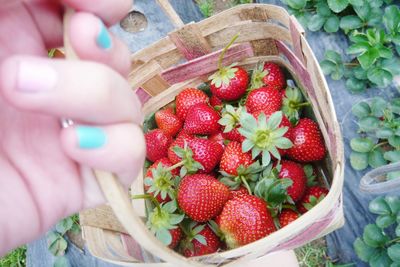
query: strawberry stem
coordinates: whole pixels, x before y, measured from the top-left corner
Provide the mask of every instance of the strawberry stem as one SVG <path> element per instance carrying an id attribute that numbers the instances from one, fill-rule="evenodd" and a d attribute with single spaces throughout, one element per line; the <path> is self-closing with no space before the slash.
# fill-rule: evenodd
<path id="1" fill-rule="evenodd" d="M 170 172 L 171 171 L 175 169 L 184 165 L 185 164 L 185 160 L 184 160 L 180 162 L 179 162 L 176 164 L 167 168 L 166 167 L 166 171 Z"/>
<path id="2" fill-rule="evenodd" d="M 289 104 L 290 108 L 297 109 L 301 107 L 310 106 L 310 103 L 309 102 L 299 103 L 294 103 L 292 102 Z"/>
<path id="3" fill-rule="evenodd" d="M 161 208 L 159 203 L 156 198 L 149 194 L 142 194 L 140 195 L 132 195 L 131 198 L 135 200 L 136 199 L 147 199 L 152 201 L 152 202 L 156 207 L 159 214 L 161 214 Z"/>
<path id="4" fill-rule="evenodd" d="M 245 177 L 244 176 L 240 176 L 240 178 L 242 182 L 248 191 L 250 196 L 251 195 L 252 195 L 251 189 Z"/>
<path id="5" fill-rule="evenodd" d="M 225 46 L 221 53 L 218 60 L 218 69 L 221 70 L 223 68 L 222 63 L 222 62 L 224 58 L 225 54 L 230 47 L 236 40 L 239 36 L 239 33 L 237 33 L 231 40 L 226 47 Z"/>

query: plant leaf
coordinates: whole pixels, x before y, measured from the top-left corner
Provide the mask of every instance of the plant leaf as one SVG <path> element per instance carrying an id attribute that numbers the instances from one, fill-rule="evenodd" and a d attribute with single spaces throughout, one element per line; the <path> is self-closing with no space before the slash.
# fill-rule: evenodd
<path id="1" fill-rule="evenodd" d="M 367 168 L 368 166 L 368 154 L 366 153 L 355 152 L 351 152 L 350 157 L 350 162 L 352 167 L 356 170 L 363 170 Z"/>
<path id="2" fill-rule="evenodd" d="M 371 167 L 376 168 L 387 164 L 387 161 L 384 159 L 383 154 L 380 150 L 376 149 L 368 153 L 368 162 Z"/>
<path id="3" fill-rule="evenodd" d="M 400 262 L 400 244 L 394 244 L 389 247 L 387 251 L 388 255 L 392 260 L 396 262 Z"/>
<path id="4" fill-rule="evenodd" d="M 357 57 L 362 67 L 362 68 L 367 69 L 372 66 L 379 57 L 379 51 L 377 48 L 373 47 L 374 48 L 371 48 L 361 55 Z"/>
<path id="5" fill-rule="evenodd" d="M 347 7 L 349 3 L 348 0 L 329 0 L 327 1 L 330 8 L 330 9 L 336 13 L 338 13 L 342 11 Z"/>
<path id="6" fill-rule="evenodd" d="M 369 104 L 365 102 L 362 102 L 358 103 L 352 107 L 352 113 L 359 118 L 363 118 L 369 116 L 371 112 Z"/>
<path id="7" fill-rule="evenodd" d="M 399 162 L 400 160 L 400 151 L 389 151 L 384 153 L 384 158 L 389 161 L 392 162 Z"/>
<path id="8" fill-rule="evenodd" d="M 346 31 L 357 29 L 362 27 L 363 26 L 363 22 L 362 21 L 359 17 L 352 15 L 349 15 L 342 17 L 340 21 L 340 28 Z"/>
<path id="9" fill-rule="evenodd" d="M 335 15 L 331 15 L 333 16 L 328 17 L 324 25 L 324 30 L 329 33 L 333 33 L 338 31 L 339 29 L 339 22 L 340 24 L 339 18 Z"/>
<path id="10" fill-rule="evenodd" d="M 375 247 L 379 247 L 384 245 L 388 240 L 388 238 L 384 233 L 377 225 L 373 224 L 368 224 L 364 229 L 363 237 L 364 241 L 368 246 Z"/>
<path id="11" fill-rule="evenodd" d="M 375 68 L 371 68 L 368 72 L 368 79 L 373 83 L 380 87 L 386 87 L 391 83 L 393 78 L 392 74 L 388 71 L 379 67 L 373 67 Z"/>
<path id="12" fill-rule="evenodd" d="M 318 14 L 314 14 L 316 15 L 311 16 L 309 21 L 308 24 L 308 29 L 311 31 L 317 31 L 321 29 L 326 21 L 326 18 Z"/>
<path id="13" fill-rule="evenodd" d="M 362 261 L 367 262 L 371 259 L 370 258 L 376 254 L 378 250 L 374 248 L 367 245 L 361 238 L 357 238 L 354 243 L 353 246 L 355 251 L 357 255 Z"/>
<path id="14" fill-rule="evenodd" d="M 369 203 L 369 211 L 372 213 L 379 215 L 386 215 L 391 214 L 391 212 L 390 208 L 384 198 L 385 197 L 377 197 Z"/>
<path id="15" fill-rule="evenodd" d="M 287 5 L 294 9 L 302 9 L 306 6 L 307 0 L 286 0 Z"/>
<path id="16" fill-rule="evenodd" d="M 373 141 L 369 138 L 353 138 L 350 143 L 350 145 L 353 150 L 357 152 L 366 153 L 371 151 L 374 146 L 374 145 Z"/>

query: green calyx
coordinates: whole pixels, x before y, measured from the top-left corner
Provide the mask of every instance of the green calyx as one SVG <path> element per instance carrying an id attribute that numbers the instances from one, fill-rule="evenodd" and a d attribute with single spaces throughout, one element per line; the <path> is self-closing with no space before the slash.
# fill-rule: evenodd
<path id="1" fill-rule="evenodd" d="M 311 105 L 307 102 L 302 102 L 304 101 L 303 96 L 301 92 L 298 88 L 294 87 L 293 88 L 289 87 L 287 87 L 285 92 L 285 96 L 283 99 L 282 111 L 293 125 L 297 124 L 298 120 L 300 119 L 301 111 L 302 108 Z"/>
<path id="2" fill-rule="evenodd" d="M 185 235 L 185 239 L 181 241 L 180 248 L 181 250 L 188 249 L 192 251 L 194 249 L 192 241 L 196 240 L 203 245 L 207 246 L 207 241 L 203 235 L 200 235 L 200 233 L 204 228 L 207 225 L 203 224 L 198 224 L 197 222 L 185 220 L 180 224 L 182 231 L 183 231 Z"/>
<path id="3" fill-rule="evenodd" d="M 281 159 L 278 149 L 288 149 L 293 146 L 292 142 L 283 135 L 288 131 L 288 127 L 279 127 L 283 115 L 281 111 L 273 113 L 267 121 L 265 113 L 260 114 L 257 121 L 251 114 L 244 112 L 240 119 L 241 128 L 238 129 L 239 133 L 246 137 L 246 138 L 242 144 L 242 151 L 246 153 L 251 150 L 253 160 L 254 159 L 261 154 L 262 156 L 262 166 L 268 166 L 271 161 L 271 155 L 272 155 L 279 160 Z"/>
<path id="4" fill-rule="evenodd" d="M 314 207 L 319 203 L 325 198 L 325 195 L 322 195 L 318 198 L 314 196 L 310 196 L 309 198 L 309 202 L 308 203 L 304 203 L 303 206 L 308 210 L 312 209 Z"/>
<path id="5" fill-rule="evenodd" d="M 256 89 L 260 88 L 264 86 L 264 82 L 263 81 L 264 77 L 268 75 L 269 73 L 269 71 L 263 69 L 264 63 L 258 63 L 257 67 L 254 70 L 251 77 L 250 90 Z"/>
<path id="6" fill-rule="evenodd" d="M 305 174 L 307 178 L 307 186 L 309 187 L 317 185 L 316 176 L 315 174 L 314 176 L 313 166 L 309 164 L 308 164 L 303 167 L 303 169 Z"/>
<path id="7" fill-rule="evenodd" d="M 160 240 L 163 244 L 168 245 L 172 243 L 172 237 L 169 230 L 177 228 L 179 223 L 181 223 L 184 218 L 185 214 L 174 214 L 177 210 L 177 206 L 175 201 L 171 201 L 160 205 L 160 209 L 156 208 L 149 214 L 147 224 L 146 224 L 150 231 L 155 234 L 156 238 Z"/>
<path id="8" fill-rule="evenodd" d="M 218 64 L 218 71 L 209 77 L 209 80 L 211 80 L 211 84 L 216 85 L 214 86 L 218 88 L 223 85 L 225 86 L 229 85 L 231 79 L 235 77 L 235 74 L 238 69 L 239 68 L 234 68 L 237 64 L 238 63 L 234 63 L 227 67 L 222 65 L 222 62 L 227 51 L 229 49 L 239 36 L 239 34 L 236 34 L 222 51 L 219 57 Z"/>
<path id="9" fill-rule="evenodd" d="M 239 107 L 235 109 L 234 107 L 228 104 L 225 107 L 222 111 L 222 114 L 221 118 L 218 122 L 220 125 L 225 126 L 224 129 L 224 133 L 230 132 L 231 131 L 239 125 L 241 113 L 243 112 L 243 107 L 239 106 Z"/>
<path id="10" fill-rule="evenodd" d="M 184 144 L 184 148 L 182 148 L 178 146 L 173 147 L 173 151 L 174 151 L 176 155 L 182 159 L 182 161 L 169 168 L 168 170 L 182 166 L 180 170 L 180 176 L 183 177 L 187 174 L 191 174 L 195 173 L 199 170 L 204 168 L 201 163 L 198 162 L 193 159 L 193 152 L 188 146 L 186 141 Z"/>
<path id="11" fill-rule="evenodd" d="M 287 189 L 294 183 L 290 178 L 279 179 L 279 166 L 274 168 L 270 163 L 264 170 L 260 179 L 257 183 L 254 190 L 255 195 L 263 199 L 268 203 L 268 207 L 273 217 L 277 216 L 283 208 L 284 203 L 295 204 L 291 198 L 287 193 Z"/>
<path id="12" fill-rule="evenodd" d="M 157 165 L 157 167 L 151 170 L 153 178 L 147 177 L 144 180 L 144 184 L 150 188 L 146 192 L 151 193 L 155 196 L 161 194 L 161 198 L 165 200 L 168 195 L 170 198 L 174 198 L 175 191 L 176 179 L 169 170 L 163 167 L 161 163 Z"/>
<path id="13" fill-rule="evenodd" d="M 221 173 L 224 177 L 220 179 L 220 181 L 229 187 L 233 190 L 239 189 L 240 185 L 244 185 L 248 191 L 251 196 L 252 194 L 255 183 L 258 179 L 261 171 L 262 171 L 262 167 L 260 165 L 258 161 L 254 162 L 254 163 L 247 167 L 240 165 L 237 169 L 237 171 L 238 175 L 231 175 L 223 171 L 220 171 Z"/>

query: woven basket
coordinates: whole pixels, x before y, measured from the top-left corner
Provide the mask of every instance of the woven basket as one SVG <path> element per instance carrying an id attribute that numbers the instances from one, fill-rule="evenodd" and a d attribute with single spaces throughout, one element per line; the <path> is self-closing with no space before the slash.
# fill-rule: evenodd
<path id="1" fill-rule="evenodd" d="M 217 61 L 222 49 L 236 33 L 240 33 L 238 40 L 226 53 L 224 64 L 237 63 L 247 69 L 252 69 L 259 61 L 272 61 L 286 68 L 294 78 L 311 104 L 320 127 L 329 153 L 326 160 L 321 163 L 320 170 L 330 191 L 324 200 L 293 223 L 262 239 L 242 247 L 205 256 L 188 259 L 162 245 L 146 228 L 144 224 L 145 210 L 144 201 L 136 200 L 132 203 L 127 192 L 118 186 L 115 179 L 102 179 L 101 185 L 110 205 L 82 212 L 80 216 L 84 238 L 91 253 L 96 257 L 114 263 L 129 266 L 149 265 L 154 266 L 212 266 L 224 264 L 228 265 L 260 257 L 271 252 L 296 248 L 327 234 L 343 225 L 342 193 L 344 161 L 342 139 L 333 104 L 326 82 L 316 59 L 304 36 L 304 31 L 293 16 L 289 15 L 285 9 L 273 5 L 257 4 L 240 5 L 197 23 L 183 24 L 167 1 L 157 1 L 174 23 L 177 29 L 162 40 L 132 55 L 132 69 L 130 80 L 133 90 L 139 90 L 140 95 L 149 94 L 148 100 L 143 107 L 143 111 L 147 116 L 171 102 L 180 91 L 188 87 L 195 87 L 206 81 L 209 74 L 217 69 Z M 132 185 L 131 191 L 135 194 L 143 192 L 143 173 Z M 101 177 L 109 174 L 96 172 Z"/>

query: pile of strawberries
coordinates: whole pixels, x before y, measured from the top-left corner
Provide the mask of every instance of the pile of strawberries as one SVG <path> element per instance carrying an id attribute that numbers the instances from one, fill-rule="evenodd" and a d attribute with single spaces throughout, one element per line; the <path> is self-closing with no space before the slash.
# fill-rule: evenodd
<path id="1" fill-rule="evenodd" d="M 307 105 L 300 90 L 294 86 L 288 86 L 283 70 L 275 63 L 267 62 L 248 72 L 235 64 L 228 67 L 219 66 L 218 71 L 210 77 L 209 92 L 193 88 L 184 89 L 177 95 L 174 103 L 175 108 L 170 106 L 155 113 L 155 121 L 158 127 L 145 133 L 147 148 L 147 159 L 152 162 L 146 173 L 144 198 L 151 199 L 154 207 L 149 213 L 147 225 L 160 241 L 188 257 L 204 255 L 221 250 L 239 247 L 260 239 L 289 224 L 322 200 L 328 193 L 327 189 L 317 185 L 315 163 L 325 158 L 326 150 L 322 136 L 317 123 L 310 118 L 302 117 L 302 109 Z"/>

